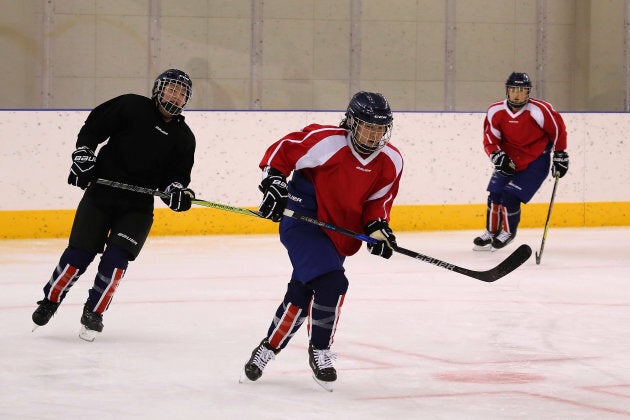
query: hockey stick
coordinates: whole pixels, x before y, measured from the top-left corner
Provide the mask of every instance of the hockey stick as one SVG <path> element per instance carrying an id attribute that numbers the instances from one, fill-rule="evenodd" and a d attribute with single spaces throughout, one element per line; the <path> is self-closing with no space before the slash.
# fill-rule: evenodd
<path id="1" fill-rule="evenodd" d="M 540 252 L 535 253 L 536 264 L 539 265 L 541 261 L 548 230 L 554 201 L 557 187 L 559 179 L 560 179 L 559 174 L 556 174 L 550 202 L 547 215 L 545 226 L 540 248 Z"/>
<path id="2" fill-rule="evenodd" d="M 498 265 L 487 271 L 477 271 L 463 268 L 453 264 L 400 247 L 396 246 L 394 251 L 430 264 L 477 279 L 486 282 L 493 282 L 511 272 L 528 260 L 532 252 L 531 248 L 524 243 Z M 367 235 L 354 232 L 290 210 L 284 209 L 284 215 L 305 222 L 366 242 L 376 244 L 378 240 Z M 156 190 L 98 178 L 96 183 L 113 187 L 166 198 L 169 194 Z M 198 199 L 192 199 L 194 204 L 251 216 L 262 217 L 259 212 Z"/>
<path id="3" fill-rule="evenodd" d="M 162 198 L 168 198 L 170 195 L 159 190 L 133 185 L 118 182 L 99 178 L 95 181 L 98 184 L 104 185 L 120 189 L 146 194 L 153 195 Z M 261 217 L 260 213 L 247 209 L 208 201 L 200 199 L 192 199 L 191 202 L 197 205 L 228 211 L 251 216 Z"/>
<path id="4" fill-rule="evenodd" d="M 493 282 L 511 272 L 528 260 L 532 253 L 531 249 L 528 245 L 524 244 L 517 248 L 514 252 L 494 268 L 484 271 L 476 271 L 460 267 L 456 265 L 397 246 L 393 248 L 394 251 L 430 264 L 486 282 Z M 306 222 L 370 243 L 376 243 L 380 241 L 363 234 L 359 234 L 351 231 L 295 212 L 290 210 L 285 210 L 284 215 Z"/>

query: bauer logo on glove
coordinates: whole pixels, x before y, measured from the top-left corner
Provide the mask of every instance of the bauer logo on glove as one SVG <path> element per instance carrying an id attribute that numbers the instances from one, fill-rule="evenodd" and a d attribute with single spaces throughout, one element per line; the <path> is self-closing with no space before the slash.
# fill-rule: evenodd
<path id="1" fill-rule="evenodd" d="M 83 189 L 87 188 L 92 180 L 95 178 L 95 172 L 96 156 L 92 150 L 85 146 L 83 146 L 76 149 L 72 154 L 72 161 L 73 161 L 68 178 L 68 183 Z"/>
<path id="2" fill-rule="evenodd" d="M 259 186 L 259 190 L 263 193 L 263 198 L 259 208 L 262 217 L 269 219 L 275 222 L 279 222 L 283 218 L 283 213 L 287 203 L 288 193 L 288 188 L 285 176 L 279 171 L 271 167 L 266 167 L 263 173 L 264 178 Z"/>

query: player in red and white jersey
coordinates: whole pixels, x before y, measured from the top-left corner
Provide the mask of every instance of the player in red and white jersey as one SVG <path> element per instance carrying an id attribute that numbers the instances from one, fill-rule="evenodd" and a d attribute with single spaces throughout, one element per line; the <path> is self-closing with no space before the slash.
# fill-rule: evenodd
<path id="1" fill-rule="evenodd" d="M 370 253 L 389 259 L 396 239 L 389 225 L 391 207 L 397 194 L 403 167 L 403 160 L 399 150 L 389 143 L 393 118 L 388 102 L 381 93 L 359 92 L 351 99 L 344 118 L 339 126 L 311 124 L 299 131 L 288 134 L 270 146 L 259 163 L 264 176 L 260 188 L 264 195 L 260 210 L 264 217 L 280 222 L 280 239 L 287 250 L 294 269 L 283 300 L 277 309 L 266 336 L 254 350 L 244 369 L 244 376 L 253 381 L 258 379 L 268 361 L 285 347 L 303 322 L 308 318 L 309 348 L 309 362 L 317 381 L 327 387 L 337 379 L 330 350 L 348 284 L 343 265 L 346 257 L 354 254 L 360 249 L 361 241 L 290 217 L 283 217 L 284 208 L 354 231 L 361 231 L 380 240 L 377 244 L 366 245 Z"/>
<path id="2" fill-rule="evenodd" d="M 529 97 L 532 85 L 529 76 L 525 73 L 513 72 L 506 81 L 506 99 L 492 104 L 488 109 L 484 123 L 484 149 L 495 167 L 487 189 L 489 193 L 486 223 L 486 231 L 474 239 L 475 250 L 494 249 L 503 248 L 514 239 L 520 219 L 520 203 L 527 203 L 539 189 L 549 172 L 552 151 L 553 154 L 552 176 L 564 177 L 568 169 L 569 157 L 566 151 L 567 143 L 566 127 L 561 116 L 549 102 Z"/>

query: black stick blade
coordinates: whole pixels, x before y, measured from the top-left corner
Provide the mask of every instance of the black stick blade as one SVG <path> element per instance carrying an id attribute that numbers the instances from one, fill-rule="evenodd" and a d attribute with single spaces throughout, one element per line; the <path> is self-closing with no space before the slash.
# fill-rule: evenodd
<path id="1" fill-rule="evenodd" d="M 487 271 L 477 271 L 461 267 L 454 264 L 450 263 L 400 247 L 396 246 L 394 251 L 436 266 L 486 282 L 493 282 L 513 271 L 529 259 L 532 253 L 532 249 L 527 245 L 523 244 L 497 266 Z"/>
<path id="2" fill-rule="evenodd" d="M 526 262 L 532 254 L 532 249 L 526 244 L 522 244 L 509 256 L 498 265 L 490 270 L 479 272 L 468 273 L 468 275 L 484 282 L 493 282 L 515 270 L 517 268 Z"/>

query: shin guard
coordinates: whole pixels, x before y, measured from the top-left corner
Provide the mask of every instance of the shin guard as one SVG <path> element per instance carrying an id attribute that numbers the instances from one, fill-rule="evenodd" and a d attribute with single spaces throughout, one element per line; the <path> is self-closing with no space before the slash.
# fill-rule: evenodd
<path id="1" fill-rule="evenodd" d="M 50 279 L 45 285 L 43 289 L 46 298 L 52 302 L 57 303 L 61 303 L 70 289 L 78 279 L 81 274 L 83 274 L 96 255 L 96 253 L 79 249 L 72 247 L 67 247 L 63 253 Z"/>
<path id="2" fill-rule="evenodd" d="M 273 320 L 268 330 L 267 338 L 270 344 L 274 349 L 280 350 L 284 348 L 303 323 L 306 318 L 306 313 L 308 305 L 312 297 L 312 291 L 307 288 L 303 283 L 292 279 L 289 283 L 283 301 L 277 309 Z"/>
<path id="3" fill-rule="evenodd" d="M 107 310 L 112 300 L 114 294 L 127 268 L 131 256 L 127 251 L 112 244 L 110 244 L 103 253 L 98 268 L 98 272 L 95 278 L 93 286 L 89 291 L 89 295 L 86 304 L 87 308 L 91 311 L 101 314 Z"/>
<path id="4" fill-rule="evenodd" d="M 491 233 L 494 234 L 498 233 L 501 228 L 501 214 L 502 207 L 500 202 L 501 200 L 501 195 L 496 193 L 490 193 L 488 197 L 487 203 L 488 205 L 487 209 L 486 224 L 486 230 Z"/>
<path id="5" fill-rule="evenodd" d="M 504 193 L 502 199 L 501 218 L 502 230 L 514 235 L 515 235 L 520 222 L 521 212 L 521 207 L 520 209 L 521 202 L 519 198 L 509 193 Z"/>
<path id="6" fill-rule="evenodd" d="M 314 292 L 312 303 L 309 312 L 309 331 L 310 341 L 315 349 L 328 349 L 332 344 L 334 340 L 334 336 L 339 321 L 341 310 L 348 287 L 348 281 L 343 271 L 335 271 L 319 277 L 309 283 Z"/>

